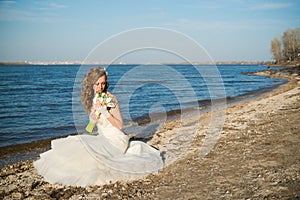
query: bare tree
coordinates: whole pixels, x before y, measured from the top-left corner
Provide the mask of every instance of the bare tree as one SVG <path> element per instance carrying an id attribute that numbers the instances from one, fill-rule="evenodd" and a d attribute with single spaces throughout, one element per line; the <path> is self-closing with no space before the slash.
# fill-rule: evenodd
<path id="1" fill-rule="evenodd" d="M 296 28 L 295 30 L 294 28 L 296 39 L 296 45 L 295 58 L 296 56 L 295 60 L 300 61 L 300 28 Z"/>
<path id="2" fill-rule="evenodd" d="M 274 58 L 276 63 L 280 63 L 281 59 L 282 61 L 282 56 L 281 43 L 279 39 L 278 38 L 274 38 L 271 42 L 271 51 L 273 55 L 273 59 Z"/>
<path id="3" fill-rule="evenodd" d="M 300 31 L 298 27 L 297 29 L 289 30 L 285 31 L 283 37 L 282 36 L 283 44 L 283 54 L 286 61 L 293 61 L 299 58 L 298 57 L 298 56 L 300 48 Z"/>

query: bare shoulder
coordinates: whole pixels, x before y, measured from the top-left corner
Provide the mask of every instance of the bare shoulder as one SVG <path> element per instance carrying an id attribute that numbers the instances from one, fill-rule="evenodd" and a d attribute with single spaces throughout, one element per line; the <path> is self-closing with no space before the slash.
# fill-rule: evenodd
<path id="1" fill-rule="evenodd" d="M 107 91 L 106 94 L 111 97 L 115 97 L 115 95 L 114 95 L 110 92 Z"/>
<path id="2" fill-rule="evenodd" d="M 117 100 L 116 96 L 111 93 L 112 92 L 107 92 L 107 95 L 111 97 L 113 100 L 117 102 Z"/>

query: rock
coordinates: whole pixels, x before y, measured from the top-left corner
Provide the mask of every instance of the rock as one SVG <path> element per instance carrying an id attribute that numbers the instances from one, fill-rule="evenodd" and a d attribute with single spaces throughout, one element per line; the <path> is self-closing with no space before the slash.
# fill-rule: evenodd
<path id="1" fill-rule="evenodd" d="M 35 181 L 33 182 L 32 182 L 31 186 L 31 190 L 35 189 L 40 183 L 40 181 Z"/>
<path id="2" fill-rule="evenodd" d="M 11 196 L 16 199 L 22 199 L 24 195 L 22 193 L 18 192 L 13 192 Z"/>

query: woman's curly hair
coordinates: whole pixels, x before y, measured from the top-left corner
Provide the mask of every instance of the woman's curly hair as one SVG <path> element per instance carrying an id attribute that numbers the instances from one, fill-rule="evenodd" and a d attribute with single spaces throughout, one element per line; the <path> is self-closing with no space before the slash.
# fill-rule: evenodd
<path id="1" fill-rule="evenodd" d="M 96 82 L 101 76 L 105 76 L 106 81 L 107 79 L 107 73 L 104 68 L 98 67 L 97 67 L 89 70 L 89 71 L 84 77 L 83 81 L 81 82 L 82 86 L 82 91 L 81 102 L 84 106 L 85 111 L 89 114 L 91 111 L 92 103 L 94 95 L 94 91 L 93 87 Z M 106 84 L 106 86 L 103 92 L 106 92 L 108 87 L 108 84 Z"/>

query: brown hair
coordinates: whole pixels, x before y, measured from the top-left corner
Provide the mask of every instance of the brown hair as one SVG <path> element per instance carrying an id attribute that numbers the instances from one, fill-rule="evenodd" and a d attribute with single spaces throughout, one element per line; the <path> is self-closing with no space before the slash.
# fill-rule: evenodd
<path id="1" fill-rule="evenodd" d="M 94 91 L 93 86 L 96 82 L 101 76 L 105 76 L 106 81 L 107 79 L 107 75 L 105 69 L 100 67 L 96 67 L 89 70 L 90 71 L 86 74 L 85 75 L 83 80 L 81 84 L 82 84 L 82 91 L 81 102 L 84 106 L 85 111 L 89 114 L 91 111 L 92 103 L 94 95 Z M 108 84 L 106 84 L 106 86 L 103 92 L 106 92 L 108 87 Z"/>

